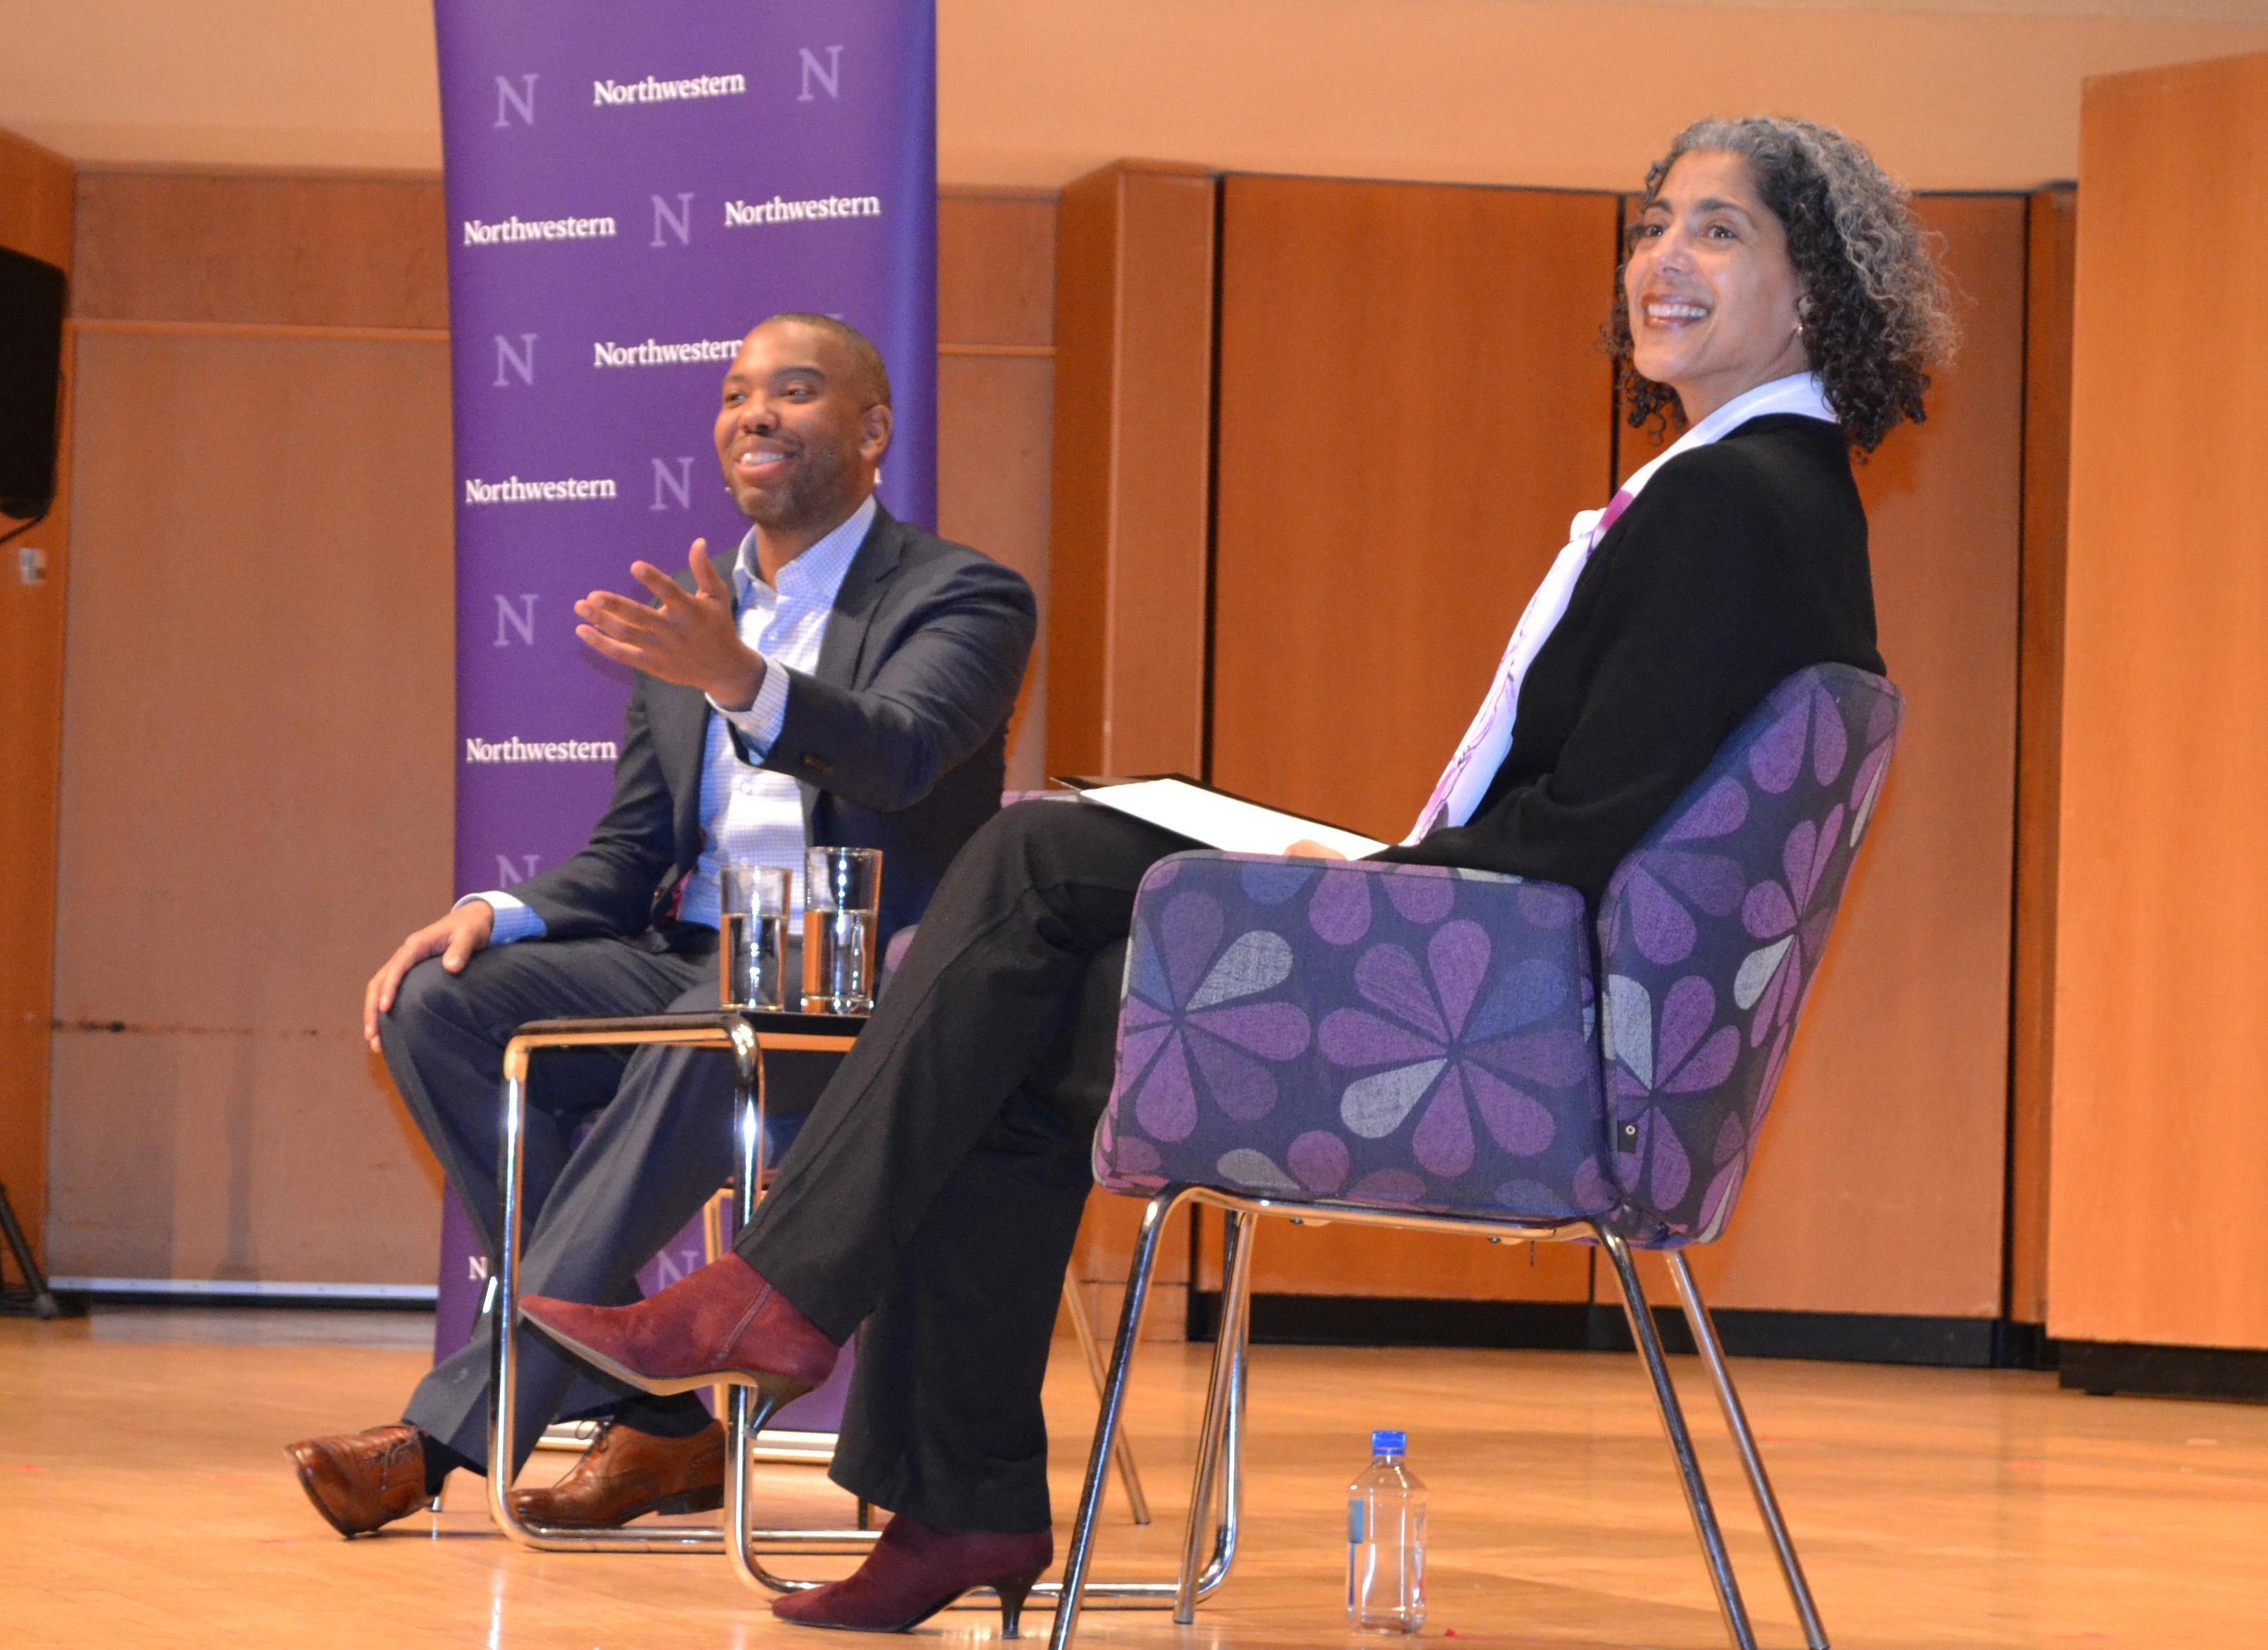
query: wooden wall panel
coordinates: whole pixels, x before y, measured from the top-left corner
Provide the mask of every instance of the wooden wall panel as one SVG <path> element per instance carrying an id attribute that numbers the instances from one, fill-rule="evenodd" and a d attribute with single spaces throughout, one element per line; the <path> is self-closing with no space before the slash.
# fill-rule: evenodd
<path id="1" fill-rule="evenodd" d="M 1908 704 L 1905 733 L 1737 1215 L 1726 1239 L 1694 1257 L 1716 1306 L 1992 1318 L 2001 1307 L 2024 358 L 2026 203 L 2018 196 L 1932 196 L 1918 203 L 1962 297 L 1962 352 L 1931 392 L 1927 424 L 1895 431 L 1857 474 L 1867 507 L 1881 651 Z"/>
<path id="2" fill-rule="evenodd" d="M 1225 181 L 1212 777 L 1226 788 L 1395 841 L 1405 835 L 1483 695 L 1513 625 L 1579 512 L 1610 491 L 1609 370 L 1595 340 L 1615 263 L 1616 203 L 1611 195 L 1235 176 Z"/>
<path id="3" fill-rule="evenodd" d="M 2057 869 L 2059 827 L 2065 581 L 2070 475 L 2071 387 L 2077 196 L 2065 188 L 2040 191 L 2029 199 L 2023 507 L 2019 658 L 2015 882 L 2009 1109 L 2007 1316 L 2018 1322 L 2044 1324 L 2053 1054 Z"/>
<path id="4" fill-rule="evenodd" d="M 1046 612 L 1050 578 L 1048 527 L 1054 414 L 1054 335 L 1055 201 L 1046 194 L 946 189 L 939 200 L 939 532 L 976 547 L 1025 574 Z M 1047 634 L 1042 627 L 1009 736 L 1008 784 L 1016 789 L 1039 788 L 1044 782 Z"/>
<path id="5" fill-rule="evenodd" d="M 36 1252 L 43 1250 L 47 1199 L 48 1073 L 49 1065 L 63 646 L 69 566 L 69 422 L 75 377 L 68 332 L 64 350 L 63 424 L 55 505 L 45 522 L 9 541 L 0 564 L 0 888 L 6 888 L 10 920 L 0 927 L 0 1179 Z M 73 176 L 68 159 L 0 131 L 0 246 L 72 271 Z M 18 571 L 25 551 L 45 556 L 45 578 L 27 581 Z M 19 525 L 0 517 L 0 533 Z"/>
<path id="6" fill-rule="evenodd" d="M 80 180 L 78 234 L 83 269 L 74 313 L 84 317 L 263 326 L 335 326 L 437 330 L 447 328 L 446 255 L 449 233 L 438 176 L 357 177 L 89 170 Z"/>
<path id="7" fill-rule="evenodd" d="M 1130 160 L 1102 168 L 1067 185 L 1059 203 L 1056 274 L 1056 398 L 1045 653 L 1046 773 L 1203 772 L 1215 180 L 1201 167 Z M 1098 1193 L 1090 1201 L 1072 1268 L 1091 1286 L 1099 1317 L 1114 1315 L 1144 1207 L 1138 1201 Z M 1178 1339 L 1187 1301 L 1189 1243 L 1181 1228 L 1167 1234 L 1145 1334 Z"/>
<path id="8" fill-rule="evenodd" d="M 1252 1286 L 1256 1293 L 1440 1300 L 1521 1300 L 1584 1303 L 1597 1296 L 1594 1248 L 1570 1244 L 1492 1243 L 1462 1236 L 1308 1223 L 1297 1226 L 1274 1219 L 1261 1222 L 1253 1263 Z M 1219 1216 L 1209 1214 L 1200 1225 L 1194 1287 L 1204 1292 L 1219 1290 L 1222 1262 Z"/>
<path id="9" fill-rule="evenodd" d="M 1046 357 L 1001 357 L 946 352 L 939 362 L 939 533 L 948 538 L 972 545 L 1026 575 L 1045 610 L 1049 575 L 1046 517 L 1052 429 L 1052 361 Z M 1012 789 L 1037 789 L 1044 784 L 1046 632 L 1043 628 L 1035 647 L 1010 731 L 1007 783 Z"/>
<path id="10" fill-rule="evenodd" d="M 1052 350 L 1055 340 L 1055 249 L 1057 204 L 1053 192 L 946 187 L 939 192 L 939 335 L 941 350 L 949 353 L 976 349 Z"/>
<path id="11" fill-rule="evenodd" d="M 78 340 L 84 399 L 75 458 L 81 549 L 70 619 L 56 984 L 52 1241 L 55 1271 L 70 1275 L 420 1283 L 430 1278 L 437 1195 L 428 1160 L 355 1023 L 363 980 L 401 931 L 448 902 L 453 663 L 446 351 L 442 343 L 99 331 Z"/>
<path id="12" fill-rule="evenodd" d="M 1057 262 L 1057 379 L 1051 523 L 1051 600 L 1049 619 L 1049 771 L 1056 773 L 1201 772 L 1204 758 L 1204 642 L 1215 181 L 1202 168 L 1124 161 L 1067 185 L 1061 198 Z"/>
<path id="13" fill-rule="evenodd" d="M 74 275 L 75 173 L 68 158 L 10 132 L 0 131 L 0 245 L 44 261 Z"/>
<path id="14" fill-rule="evenodd" d="M 2048 1326 L 2058 1338 L 2268 1348 L 2268 1200 L 2260 1196 L 2268 1131 L 2261 1072 L 2268 1068 L 2268 409 L 2250 388 L 2268 372 L 2268 336 L 2256 297 L 2268 254 L 2268 53 L 2088 82 L 2082 127 L 2061 783 Z"/>
<path id="15" fill-rule="evenodd" d="M 1697 1260 L 1721 1305 L 1764 1308 L 1991 1317 L 2000 1309 L 2026 262 L 2024 204 L 2016 197 L 1937 197 L 1923 204 L 1963 291 L 1970 342 L 1959 366 L 1942 376 L 1926 430 L 1903 432 L 1860 473 L 1869 503 L 1884 652 L 1914 705 L 1907 745 L 1734 1235 Z M 1516 376 L 1543 357 L 1528 343 L 1513 365 L 1488 358 L 1489 342 L 1429 336 L 1424 294 L 1454 290 L 1454 277 L 1424 262 L 1433 244 L 1416 224 L 1356 219 L 1336 225 L 1341 245 L 1421 249 L 1357 278 L 1411 284 L 1350 298 L 1329 240 L 1302 240 L 1292 201 L 1376 194 L 1454 198 L 1462 190 L 1230 179 L 1225 209 L 1214 777 L 1226 786 L 1388 836 L 1401 835 L 1462 727 L 1509 624 L 1577 509 L 1598 502 L 1613 458 L 1573 459 L 1550 445 L 1581 430 L 1606 442 L 1603 383 L 1532 430 L 1494 431 L 1473 409 L 1540 404 Z M 1301 702 L 1285 690 L 1330 672 L 1379 670 L 1397 693 L 1461 647 L 1469 681 L 1396 700 L 1398 749 L 1332 702 Z M 1314 313 L 1326 294 L 1339 313 L 1393 318 L 1375 331 L 1422 381 L 1449 369 L 1443 413 L 1409 400 L 1410 369 L 1385 374 L 1394 394 L 1334 398 L 1329 375 L 1370 382 L 1361 329 Z M 1591 317 L 1611 262 L 1570 282 L 1558 322 L 1590 365 Z M 1447 262 L 1488 269 L 1499 310 L 1542 328 L 1548 305 L 1503 288 L 1509 259 L 1460 248 Z M 1360 553 L 1383 524 L 1430 511 L 1448 525 L 1390 534 L 1401 554 L 1385 579 Z M 1534 495 L 1509 480 L 1545 475 L 1566 492 L 1524 523 L 1475 523 L 1478 510 L 1506 518 Z M 1503 555 L 1501 589 L 1442 549 L 1478 538 Z M 1350 1290 L 1336 1254 L 1308 1273 L 1314 1293 Z M 1301 447 L 1360 454 L 1336 475 L 1299 459 Z M 1426 652 L 1413 640 L 1446 612 L 1465 625 Z M 1400 1256 L 1381 1292 L 1423 1293 Z M 1522 246 L 1581 244 L 1565 230 L 1528 232 Z M 1246 330 L 1280 340 L 1272 357 L 1246 351 Z M 1261 188 L 1274 216 L 1246 215 L 1246 189 Z M 1605 203 L 1599 257 L 1612 258 L 1611 203 Z M 1444 1285 L 1474 1266 L 1443 1256 Z M 1642 460 L 1644 443 L 1624 442 L 1624 468 Z M 1342 1238 L 1301 1235 L 1318 1256 Z M 1348 779 L 1374 770 L 1391 779 L 1366 788 Z M 1440 728 L 1413 726 L 1435 700 Z M 1565 196 L 1510 196 L 1565 208 Z"/>
<path id="16" fill-rule="evenodd" d="M 1212 778 L 1235 792 L 1397 841 L 1408 829 L 1486 687 L 1509 631 L 1579 510 L 1597 505 L 1611 484 L 1610 377 L 1595 334 L 1615 264 L 1616 207 L 1607 195 L 1234 176 L 1224 180 Z M 1570 1249 L 1518 1250 L 1429 1235 L 1271 1227 L 1256 1255 L 1255 1288 L 1281 1293 L 1587 1300 L 1589 1257 Z"/>

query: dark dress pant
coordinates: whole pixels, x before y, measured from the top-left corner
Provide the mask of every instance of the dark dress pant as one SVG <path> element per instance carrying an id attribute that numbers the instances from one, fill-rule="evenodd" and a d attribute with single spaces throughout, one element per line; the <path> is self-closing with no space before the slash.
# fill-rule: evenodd
<path id="1" fill-rule="evenodd" d="M 726 1182 L 732 1160 L 732 1069 L 723 1052 L 645 1046 L 638 1049 L 542 1050 L 532 1056 L 526 1118 L 522 1293 L 623 1305 L 641 1298 L 634 1275 Z M 478 951 L 456 976 L 428 959 L 406 976 L 393 1011 L 379 1018 L 381 1042 L 394 1083 L 494 1258 L 503 1048 L 519 1026 L 532 1020 L 715 1009 L 719 997 L 714 931 L 688 924 L 634 937 L 534 940 Z M 551 1420 L 612 1414 L 644 1432 L 682 1436 L 701 1429 L 711 1418 L 696 1396 L 655 1398 L 617 1383 L 562 1352 L 546 1336 L 519 1335 L 512 1465 L 516 1470 Z M 415 1390 L 402 1417 L 480 1470 L 487 1465 L 491 1320 L 483 1313 L 467 1345 L 437 1364 Z M 768 1063 L 769 1079 L 792 1062 Z"/>
<path id="2" fill-rule="evenodd" d="M 1095 805 L 1029 801 L 1005 811 L 978 832 L 949 867 L 876 1012 L 814 1108 L 777 1181 L 735 1247 L 790 1301 L 837 1341 L 864 1328 L 833 1478 L 866 1500 L 944 1528 L 1023 1532 L 1049 1526 L 1042 1389 L 1060 1291 L 1091 1182 L 1090 1140 L 1110 1092 L 1124 955 L 1134 893 L 1147 869 L 1189 841 Z"/>

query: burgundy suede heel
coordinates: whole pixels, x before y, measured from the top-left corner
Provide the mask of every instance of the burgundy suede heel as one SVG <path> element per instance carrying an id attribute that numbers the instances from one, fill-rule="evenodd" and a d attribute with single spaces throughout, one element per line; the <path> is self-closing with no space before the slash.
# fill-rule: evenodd
<path id="1" fill-rule="evenodd" d="M 1020 1616 L 1034 1586 L 1053 1561 L 1052 1535 L 1047 1531 L 1014 1534 L 942 1531 L 902 1515 L 893 1519 L 864 1564 L 849 1578 L 777 1599 L 772 1610 L 784 1621 L 838 1630 L 883 1632 L 904 1632 L 928 1620 L 976 1587 L 990 1587 L 1000 1596 L 1004 1637 L 1019 1638 Z"/>
<path id="2" fill-rule="evenodd" d="M 990 1583 L 998 1595 L 1002 1612 L 1004 1638 L 1016 1639 L 1020 1637 L 1020 1624 L 1021 1611 L 1031 1590 L 1043 1573 L 1042 1570 L 1031 1572 L 1019 1576 L 997 1580 Z"/>

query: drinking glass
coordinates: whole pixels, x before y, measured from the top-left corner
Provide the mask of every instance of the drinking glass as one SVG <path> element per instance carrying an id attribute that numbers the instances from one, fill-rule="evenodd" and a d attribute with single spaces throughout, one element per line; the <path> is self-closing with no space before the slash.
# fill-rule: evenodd
<path id="1" fill-rule="evenodd" d="M 729 862 L 720 868 L 720 1002 L 725 1007 L 778 1010 L 787 1005 L 785 979 L 792 872 L 784 867 L 749 862 Z"/>
<path id="2" fill-rule="evenodd" d="M 879 960 L 876 949 L 882 855 L 880 850 L 847 847 L 814 847 L 806 851 L 806 877 L 803 1007 L 806 1013 L 862 1015 L 872 1012 Z"/>

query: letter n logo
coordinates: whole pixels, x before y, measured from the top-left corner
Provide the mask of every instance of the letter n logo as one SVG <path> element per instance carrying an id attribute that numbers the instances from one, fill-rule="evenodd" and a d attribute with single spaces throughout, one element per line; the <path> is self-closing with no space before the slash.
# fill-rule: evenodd
<path id="1" fill-rule="evenodd" d="M 538 596 L 535 592 L 521 594 L 519 608 L 516 611 L 511 599 L 504 594 L 497 594 L 497 630 L 493 646 L 501 648 L 511 645 L 511 633 L 517 633 L 522 645 L 533 645 L 534 642 L 534 609 Z"/>
<path id="2" fill-rule="evenodd" d="M 521 88 L 516 91 L 510 79 L 503 76 L 497 77 L 497 112 L 494 129 L 508 129 L 512 122 L 511 116 L 515 110 L 522 124 L 533 125 L 535 122 L 534 99 L 537 74 L 529 73 L 521 77 Z"/>
<path id="3" fill-rule="evenodd" d="M 798 102 L 814 101 L 813 88 L 814 82 L 824 88 L 829 99 L 839 100 L 840 57 L 843 48 L 840 44 L 827 47 L 828 61 L 823 66 L 820 57 L 809 48 L 799 48 L 801 70 L 801 82 Z"/>
<path id="4" fill-rule="evenodd" d="M 664 236 L 665 226 L 674 233 L 680 245 L 689 245 L 691 223 L 690 204 L 694 195 L 689 192 L 681 192 L 678 196 L 678 209 L 673 213 L 666 197 L 658 195 L 652 195 L 653 222 L 652 248 L 661 248 L 666 245 Z"/>
<path id="5" fill-rule="evenodd" d="M 539 335 L 523 334 L 521 350 L 515 350 L 509 338 L 500 335 L 495 335 L 496 353 L 496 373 L 492 387 L 510 387 L 507 369 L 516 373 L 524 385 L 532 386 L 534 376 L 534 346 Z"/>
<path id="6" fill-rule="evenodd" d="M 653 500 L 650 512 L 664 512 L 670 507 L 665 500 L 665 493 L 674 498 L 675 507 L 681 510 L 689 509 L 691 501 L 690 468 L 694 460 L 689 455 L 677 460 L 677 472 L 673 475 L 667 461 L 658 457 L 652 460 L 654 485 Z"/>

